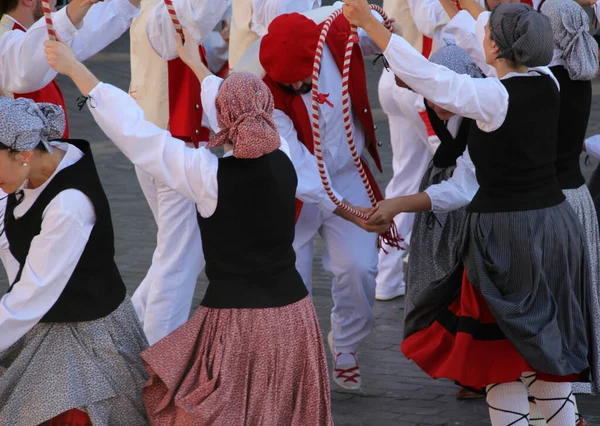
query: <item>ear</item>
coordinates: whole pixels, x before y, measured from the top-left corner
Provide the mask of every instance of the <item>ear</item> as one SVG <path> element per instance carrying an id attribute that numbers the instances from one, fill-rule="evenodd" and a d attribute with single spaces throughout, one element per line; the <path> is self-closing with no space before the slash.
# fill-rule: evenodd
<path id="1" fill-rule="evenodd" d="M 27 8 L 32 8 L 36 5 L 37 1 L 38 0 L 20 0 L 20 3 Z"/>
<path id="2" fill-rule="evenodd" d="M 21 163 L 30 163 L 32 158 L 33 158 L 33 151 L 25 151 L 21 152 L 17 152 L 15 156 L 16 161 L 17 161 Z"/>
<path id="3" fill-rule="evenodd" d="M 491 41 L 491 49 L 490 53 L 495 54 L 500 54 L 500 50 L 497 45 L 493 40 L 489 40 Z"/>

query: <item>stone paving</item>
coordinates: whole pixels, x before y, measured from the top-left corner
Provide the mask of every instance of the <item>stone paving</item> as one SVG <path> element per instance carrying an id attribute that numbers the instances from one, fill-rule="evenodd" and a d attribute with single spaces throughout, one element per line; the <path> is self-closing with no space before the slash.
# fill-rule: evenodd
<path id="1" fill-rule="evenodd" d="M 403 325 L 403 300 L 399 299 L 389 302 L 376 302 L 374 309 L 378 320 L 375 329 L 359 350 L 363 383 L 362 392 L 343 391 L 332 386 L 332 400 L 335 424 L 341 426 L 362 425 L 367 426 L 466 425 L 489 425 L 487 407 L 483 401 L 457 401 L 454 395 L 456 388 L 450 381 L 433 381 L 402 355 L 399 349 Z M 68 105 L 72 137 L 87 139 L 92 142 L 96 163 L 111 204 L 116 236 L 117 261 L 129 291 L 133 292 L 148 270 L 155 245 L 156 226 L 138 184 L 133 167 L 97 127 L 86 110 L 77 111 L 75 99 L 80 95 L 72 84 L 64 78 L 58 78 Z M 126 90 L 129 83 L 129 38 L 125 36 L 86 63 L 101 80 Z M 391 153 L 388 127 L 377 98 L 377 84 L 382 66 L 371 67 L 372 58 L 366 61 L 372 103 L 378 128 L 378 136 L 384 144 L 381 149 L 386 173 L 377 177 L 383 188 L 391 176 Z M 314 302 L 324 335 L 329 331 L 329 315 L 332 305 L 330 289 L 331 276 L 323 272 L 321 264 L 322 244 L 318 242 L 313 277 Z M 583 396 L 578 398 L 580 411 L 586 415 L 591 425 L 600 426 L 600 397 Z M 600 81 L 594 87 L 594 107 L 589 130 L 590 134 L 600 131 Z M 199 280 L 194 299 L 194 310 L 198 305 L 208 284 L 203 273 Z M 3 269 L 0 273 L 0 291 L 7 285 Z M 585 167 L 587 176 L 595 166 L 593 162 Z"/>

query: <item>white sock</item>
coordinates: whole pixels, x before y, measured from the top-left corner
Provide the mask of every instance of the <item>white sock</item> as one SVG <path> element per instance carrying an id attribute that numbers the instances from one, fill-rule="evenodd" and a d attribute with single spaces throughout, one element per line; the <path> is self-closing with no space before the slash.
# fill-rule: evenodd
<path id="1" fill-rule="evenodd" d="M 570 383 L 554 383 L 537 380 L 530 385 L 530 391 L 535 400 L 538 408 L 546 420 L 548 426 L 574 426 L 576 423 L 575 407 L 574 400 Z"/>
<path id="2" fill-rule="evenodd" d="M 492 426 L 528 426 L 529 408 L 528 394 L 526 386 L 521 381 L 490 385 L 487 388 L 487 400 Z"/>

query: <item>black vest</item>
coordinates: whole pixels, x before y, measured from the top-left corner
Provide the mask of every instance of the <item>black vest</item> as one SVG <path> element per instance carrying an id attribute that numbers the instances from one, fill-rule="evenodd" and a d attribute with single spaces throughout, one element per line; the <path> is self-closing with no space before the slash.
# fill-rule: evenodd
<path id="1" fill-rule="evenodd" d="M 558 129 L 557 152 L 557 169 L 558 179 L 562 189 L 575 189 L 583 185 L 585 181 L 580 168 L 580 156 L 584 142 L 591 110 L 592 94 L 591 81 L 581 81 L 571 80 L 567 70 L 562 66 L 555 66 L 550 68 L 560 85 L 560 113 Z"/>
<path id="2" fill-rule="evenodd" d="M 462 118 L 456 137 L 453 137 L 447 127 L 447 124 L 439 118 L 433 109 L 425 102 L 427 113 L 432 127 L 440 141 L 440 144 L 433 157 L 433 163 L 436 168 L 445 168 L 455 166 L 458 158 L 463 154 L 466 149 L 470 126 L 473 120 L 465 118 Z"/>
<path id="3" fill-rule="evenodd" d="M 32 241 L 41 231 L 43 212 L 49 204 L 60 192 L 70 189 L 79 190 L 90 199 L 95 209 L 96 221 L 85 248 L 75 269 L 62 293 L 57 301 L 41 320 L 41 322 L 77 322 L 94 320 L 105 317 L 116 309 L 124 299 L 126 290 L 114 260 L 114 239 L 110 208 L 96 169 L 89 144 L 80 140 L 64 140 L 80 149 L 84 155 L 78 162 L 58 172 L 41 193 L 27 212 L 20 219 L 15 219 L 13 212 L 18 202 L 14 193 L 8 196 L 5 217 L 5 230 L 11 253 L 21 265 L 15 281 L 9 290 L 18 284 Z M 61 253 L 48 253 L 48 257 L 61 256 Z"/>
<path id="4" fill-rule="evenodd" d="M 230 157 L 220 159 L 217 177 L 218 185 L 218 202 L 216 210 L 209 218 L 198 217 L 206 263 L 205 271 L 210 283 L 201 305 L 213 308 L 265 308 L 283 306 L 296 302 L 307 296 L 307 291 L 295 266 L 296 257 L 292 244 L 294 240 L 297 178 L 292 162 L 280 149 L 256 159 L 241 159 Z"/>
<path id="5" fill-rule="evenodd" d="M 561 203 L 564 199 L 556 174 L 557 144 L 557 136 L 560 102 L 558 87 L 549 75 L 513 77 L 501 81 L 509 93 L 509 103 L 506 119 L 500 128 L 492 132 L 483 132 L 473 122 L 468 141 L 469 151 L 476 169 L 476 175 L 480 187 L 468 208 L 470 212 L 496 212 L 519 211 L 547 208 Z"/>

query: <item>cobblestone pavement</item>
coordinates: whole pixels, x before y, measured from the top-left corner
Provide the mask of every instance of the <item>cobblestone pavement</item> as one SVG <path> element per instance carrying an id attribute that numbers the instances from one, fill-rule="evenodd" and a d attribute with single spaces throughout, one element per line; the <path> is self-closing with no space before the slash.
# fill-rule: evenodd
<path id="1" fill-rule="evenodd" d="M 361 425 L 377 426 L 452 425 L 489 425 L 487 407 L 483 401 L 457 401 L 454 395 L 456 388 L 450 381 L 433 381 L 402 355 L 399 349 L 403 325 L 403 300 L 399 299 L 389 302 L 376 302 L 374 309 L 378 320 L 375 329 L 359 350 L 364 389 L 359 393 L 340 390 L 331 385 L 335 424 L 340 426 Z M 87 139 L 92 142 L 96 163 L 111 204 L 116 234 L 117 262 L 131 294 L 148 270 L 155 245 L 156 226 L 138 184 L 133 167 L 96 126 L 87 110 L 77 111 L 75 99 L 80 95 L 69 81 L 58 78 L 68 104 L 72 137 Z M 87 64 L 101 80 L 127 90 L 129 82 L 129 37 L 124 36 L 102 53 L 88 60 Z M 371 66 L 371 60 L 367 61 L 368 77 L 372 102 L 378 127 L 378 136 L 384 144 L 381 149 L 386 172 L 378 179 L 383 188 L 391 176 L 391 153 L 388 127 L 377 98 L 377 83 L 382 68 Z M 329 315 L 332 305 L 330 289 L 331 276 L 323 272 L 321 265 L 322 246 L 319 241 L 314 266 L 313 284 L 314 300 L 324 335 L 329 331 Z M 581 412 L 587 415 L 591 425 L 600 425 L 600 397 L 581 396 L 578 400 Z M 600 81 L 595 85 L 594 108 L 589 129 L 591 134 L 600 130 Z M 208 283 L 203 274 L 199 280 L 194 299 L 194 310 L 198 305 Z M 0 291 L 6 287 L 3 269 L 0 273 Z M 591 164 L 585 168 L 588 175 L 596 164 Z"/>

